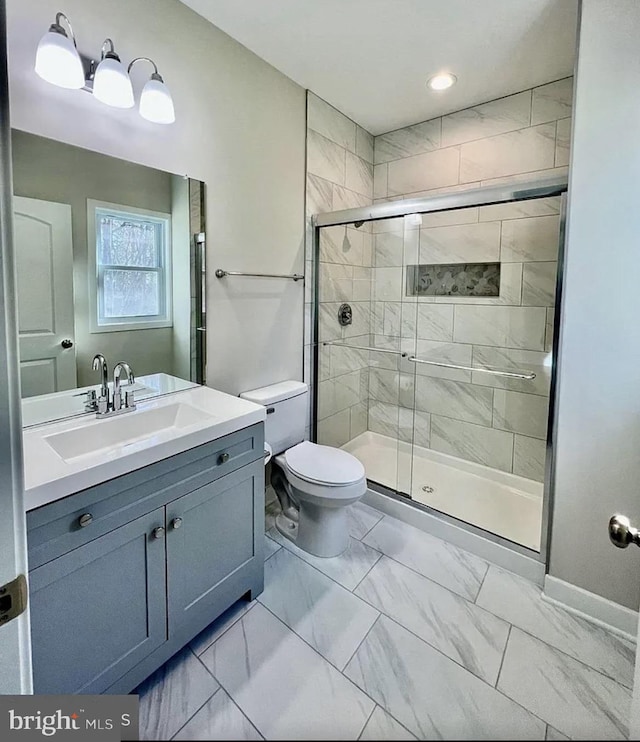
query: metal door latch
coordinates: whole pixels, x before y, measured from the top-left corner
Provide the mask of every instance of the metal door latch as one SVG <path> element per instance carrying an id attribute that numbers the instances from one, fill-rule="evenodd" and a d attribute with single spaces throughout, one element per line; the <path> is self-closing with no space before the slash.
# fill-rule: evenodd
<path id="1" fill-rule="evenodd" d="M 610 541 L 618 548 L 627 548 L 632 542 L 640 547 L 640 533 L 637 528 L 632 527 L 630 521 L 626 516 L 619 514 L 615 514 L 610 518 L 608 529 Z"/>
<path id="2" fill-rule="evenodd" d="M 21 574 L 14 580 L 0 587 L 0 627 L 4 625 L 21 614 L 26 610 L 28 599 L 28 595 L 27 584 L 25 576 Z"/>

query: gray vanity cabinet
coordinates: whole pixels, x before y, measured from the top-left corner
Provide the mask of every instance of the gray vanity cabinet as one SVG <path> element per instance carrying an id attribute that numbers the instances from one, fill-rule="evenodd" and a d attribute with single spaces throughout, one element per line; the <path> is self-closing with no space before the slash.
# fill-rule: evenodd
<path id="1" fill-rule="evenodd" d="M 165 540 L 153 537 L 154 529 L 164 526 L 164 511 L 160 508 L 30 572 L 31 618 L 34 684 L 37 693 L 96 693 L 107 687 L 134 667 L 166 640 L 166 605 L 164 592 L 165 566 Z"/>
<path id="2" fill-rule="evenodd" d="M 208 616 L 220 614 L 233 601 L 224 584 L 240 569 L 251 562 L 255 554 L 254 538 L 261 525 L 255 521 L 256 514 L 254 505 L 258 488 L 263 487 L 262 480 L 251 467 L 245 467 L 217 481 L 201 488 L 167 505 L 167 570 L 168 626 L 169 636 L 187 641 L 193 636 L 193 630 L 208 625 Z"/>
<path id="3" fill-rule="evenodd" d="M 264 498 L 263 427 L 260 423 L 26 513 L 30 567 L 30 599 L 34 684 L 36 694 L 107 693 L 128 693 L 245 594 L 254 599 L 263 589 Z"/>

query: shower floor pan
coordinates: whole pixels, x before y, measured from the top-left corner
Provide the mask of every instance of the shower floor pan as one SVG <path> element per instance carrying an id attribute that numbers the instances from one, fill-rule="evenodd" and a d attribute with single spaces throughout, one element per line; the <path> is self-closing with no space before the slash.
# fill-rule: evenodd
<path id="1" fill-rule="evenodd" d="M 542 516 L 543 484 L 538 482 L 408 443 L 381 434 L 366 431 L 341 447 L 355 456 L 362 462 L 369 480 L 411 496 L 415 501 L 539 552 Z"/>

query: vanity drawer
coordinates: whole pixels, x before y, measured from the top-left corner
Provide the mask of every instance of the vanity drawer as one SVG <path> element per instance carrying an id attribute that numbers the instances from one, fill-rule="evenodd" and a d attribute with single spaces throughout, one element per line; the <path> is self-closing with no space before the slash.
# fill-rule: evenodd
<path id="1" fill-rule="evenodd" d="M 245 465 L 262 458 L 264 454 L 264 425 L 260 423 L 203 445 L 27 512 L 27 529 L 29 568 L 34 569 L 115 529 L 203 486 Z"/>

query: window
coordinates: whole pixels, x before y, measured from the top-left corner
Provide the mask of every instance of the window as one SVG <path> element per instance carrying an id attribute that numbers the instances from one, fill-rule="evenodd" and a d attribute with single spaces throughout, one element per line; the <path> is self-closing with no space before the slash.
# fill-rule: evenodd
<path id="1" fill-rule="evenodd" d="M 89 235 L 93 234 L 93 256 L 95 265 L 91 266 L 92 284 L 91 288 L 93 332 L 168 327 L 172 325 L 171 306 L 171 270 L 170 215 L 89 201 Z"/>

